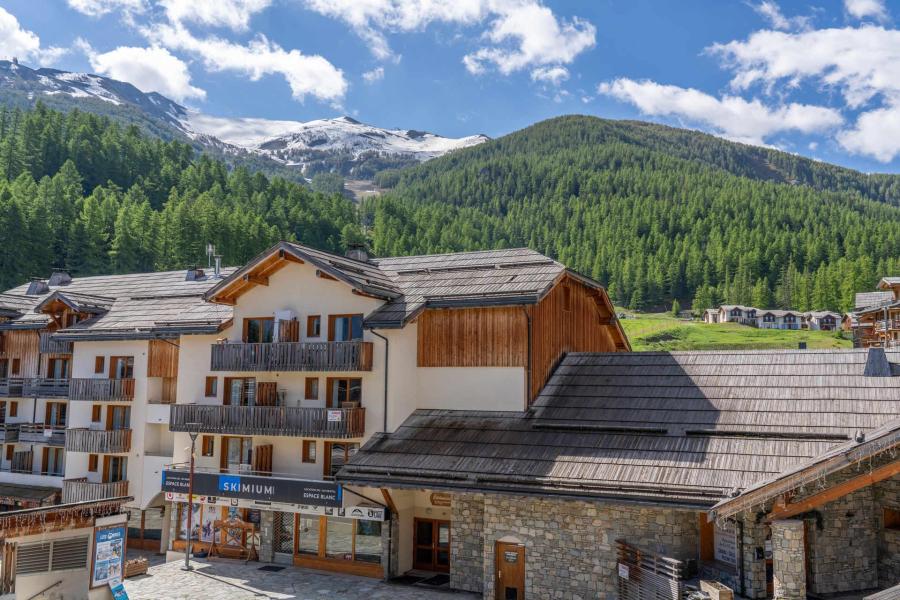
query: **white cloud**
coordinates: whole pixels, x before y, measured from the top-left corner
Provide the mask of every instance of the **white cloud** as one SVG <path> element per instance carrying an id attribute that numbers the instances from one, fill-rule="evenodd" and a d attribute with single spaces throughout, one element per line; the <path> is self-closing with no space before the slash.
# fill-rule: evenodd
<path id="1" fill-rule="evenodd" d="M 417 31 L 437 22 L 466 26 L 488 22 L 488 28 L 481 36 L 484 41 L 490 43 L 463 57 L 464 66 L 472 73 L 480 74 L 493 67 L 505 75 L 522 69 L 571 63 L 577 55 L 594 46 L 596 30 L 591 23 L 575 17 L 568 21 L 561 20 L 538 0 L 433 0 L 426 2 L 419 0 L 305 0 L 306 5 L 312 10 L 324 15 L 344 21 L 368 44 L 373 54 L 382 61 L 394 57 L 386 38 L 386 33 Z"/>
<path id="2" fill-rule="evenodd" d="M 16 17 L 0 6 L 0 58 L 5 59 L 17 58 L 23 60 L 34 61 L 43 66 L 51 65 L 63 55 L 67 53 L 67 49 L 56 47 L 42 47 L 39 36 L 32 31 L 22 28 Z"/>
<path id="3" fill-rule="evenodd" d="M 867 17 L 872 17 L 879 21 L 883 21 L 887 19 L 887 11 L 883 0 L 844 0 L 845 9 L 850 16 L 859 19 L 864 19 Z"/>
<path id="4" fill-rule="evenodd" d="M 271 4 L 271 0 L 160 0 L 170 21 L 177 23 L 184 23 L 191 22 L 205 26 L 226 27 L 235 31 L 244 31 L 248 28 L 250 20 L 254 14 L 263 11 Z"/>
<path id="5" fill-rule="evenodd" d="M 792 130 L 804 133 L 812 133 L 826 131 L 842 124 L 843 120 L 839 112 L 831 108 L 795 103 L 786 104 L 773 107 L 767 106 L 757 99 L 749 100 L 735 96 L 716 97 L 695 89 L 660 84 L 650 81 L 635 81 L 624 77 L 610 82 L 600 84 L 598 88 L 599 93 L 633 104 L 645 115 L 675 117 L 708 127 L 720 134 L 734 140 L 754 144 L 764 144 L 766 138 L 774 134 Z"/>
<path id="6" fill-rule="evenodd" d="M 894 101 L 887 106 L 862 113 L 852 128 L 839 133 L 838 138 L 839 143 L 846 149 L 852 152 L 871 156 L 882 162 L 888 162 L 900 154 L 900 102 Z"/>
<path id="7" fill-rule="evenodd" d="M 759 3 L 750 5 L 752 9 L 764 18 L 776 29 L 784 30 L 801 29 L 806 29 L 809 25 L 809 18 L 805 16 L 786 17 L 781 10 L 780 6 L 772 0 L 763 0 Z"/>
<path id="8" fill-rule="evenodd" d="M 146 9 L 145 0 L 67 0 L 69 6 L 73 9 L 86 15 L 94 17 L 99 17 L 118 10 L 137 13 L 142 12 Z"/>
<path id="9" fill-rule="evenodd" d="M 156 44 L 177 51 L 183 51 L 200 56 L 207 71 L 217 72 L 228 71 L 244 74 L 255 82 L 265 75 L 281 74 L 289 84 L 294 98 L 302 101 L 309 94 L 321 100 L 338 101 L 343 98 L 348 85 L 341 71 L 320 55 L 305 55 L 295 49 L 287 51 L 260 33 L 245 46 L 216 37 L 197 38 L 181 25 L 156 25 L 143 30 L 149 39 Z"/>
<path id="10" fill-rule="evenodd" d="M 368 71 L 364 72 L 362 76 L 364 80 L 368 83 L 373 83 L 382 80 L 384 77 L 384 67 L 378 67 Z"/>
<path id="11" fill-rule="evenodd" d="M 531 80 L 537 82 L 541 82 L 555 86 L 557 86 L 561 83 L 569 78 L 569 72 L 565 67 L 557 66 L 552 67 L 538 67 L 531 72 Z"/>
<path id="12" fill-rule="evenodd" d="M 120 47 L 105 53 L 96 53 L 84 40 L 80 39 L 75 43 L 87 53 L 92 69 L 98 73 L 112 78 L 130 83 L 144 92 L 157 92 L 178 102 L 193 98 L 201 99 L 205 98 L 205 91 L 192 85 L 188 65 L 164 48 L 158 47 L 143 48 L 139 47 Z"/>

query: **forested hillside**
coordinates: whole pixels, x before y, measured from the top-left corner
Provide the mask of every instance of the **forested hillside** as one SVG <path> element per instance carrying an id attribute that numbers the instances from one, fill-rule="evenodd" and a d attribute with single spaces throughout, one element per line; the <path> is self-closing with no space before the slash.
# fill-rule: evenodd
<path id="1" fill-rule="evenodd" d="M 381 255 L 528 245 L 606 283 L 615 302 L 634 308 L 668 304 L 673 298 L 692 300 L 698 309 L 723 301 L 768 306 L 848 309 L 856 291 L 871 289 L 881 275 L 900 273 L 900 177 L 888 175 L 871 176 L 778 152 L 735 144 L 711 136 L 648 124 L 572 116 L 549 120 L 483 145 L 454 153 L 408 170 L 384 173 L 376 181 L 395 190 L 365 206 L 365 217 L 374 227 L 374 250 Z"/>
<path id="2" fill-rule="evenodd" d="M 123 127 L 104 117 L 76 111 L 63 114 L 38 105 L 32 112 L 0 108 L 0 287 L 7 288 L 32 276 L 47 276 L 53 266 L 66 266 L 78 275 L 176 268 L 206 262 L 205 245 L 212 242 L 223 255 L 225 264 L 240 264 L 277 239 L 297 239 L 325 249 L 340 250 L 343 235 L 358 236 L 358 216 L 352 203 L 337 195 L 322 195 L 299 184 L 238 169 L 230 172 L 223 163 L 194 155 L 194 149 L 183 143 L 149 138 L 136 127 Z"/>

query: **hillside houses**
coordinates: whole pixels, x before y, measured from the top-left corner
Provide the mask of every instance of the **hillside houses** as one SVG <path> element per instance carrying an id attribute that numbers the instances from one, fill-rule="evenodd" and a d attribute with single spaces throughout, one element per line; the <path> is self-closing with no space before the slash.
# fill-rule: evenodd
<path id="1" fill-rule="evenodd" d="M 844 316 L 842 323 L 844 330 L 852 332 L 855 347 L 900 347 L 900 277 L 884 277 L 878 282 L 878 291 L 858 293 L 855 298 L 855 306 L 853 311 Z"/>
<path id="2" fill-rule="evenodd" d="M 705 323 L 736 323 L 764 329 L 773 329 L 794 330 L 807 329 L 827 331 L 836 330 L 841 324 L 841 314 L 830 311 L 811 311 L 805 312 L 789 310 L 767 309 L 759 309 L 751 306 L 733 305 L 723 305 L 717 308 L 708 309 L 704 312 L 703 319 Z"/>

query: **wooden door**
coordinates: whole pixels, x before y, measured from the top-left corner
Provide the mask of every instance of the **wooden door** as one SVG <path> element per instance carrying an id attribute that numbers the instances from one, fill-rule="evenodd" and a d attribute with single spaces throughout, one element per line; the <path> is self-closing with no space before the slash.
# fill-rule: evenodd
<path id="1" fill-rule="evenodd" d="M 525 600 L 525 548 L 523 544 L 502 542 L 497 541 L 495 545 L 496 595 L 496 600 Z"/>
<path id="2" fill-rule="evenodd" d="M 414 519 L 414 568 L 428 571 L 449 572 L 450 521 L 423 519 Z"/>

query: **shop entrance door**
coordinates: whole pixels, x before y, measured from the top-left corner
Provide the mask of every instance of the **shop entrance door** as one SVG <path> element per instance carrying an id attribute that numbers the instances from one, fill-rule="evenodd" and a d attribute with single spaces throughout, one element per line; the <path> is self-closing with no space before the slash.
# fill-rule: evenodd
<path id="1" fill-rule="evenodd" d="M 519 543 L 499 542 L 495 543 L 495 558 L 497 578 L 495 583 L 497 600 L 524 600 L 525 596 L 525 546 Z"/>
<path id="2" fill-rule="evenodd" d="M 449 572 L 450 528 L 450 521 L 445 521 L 425 519 L 414 519 L 414 568 L 428 571 Z"/>

